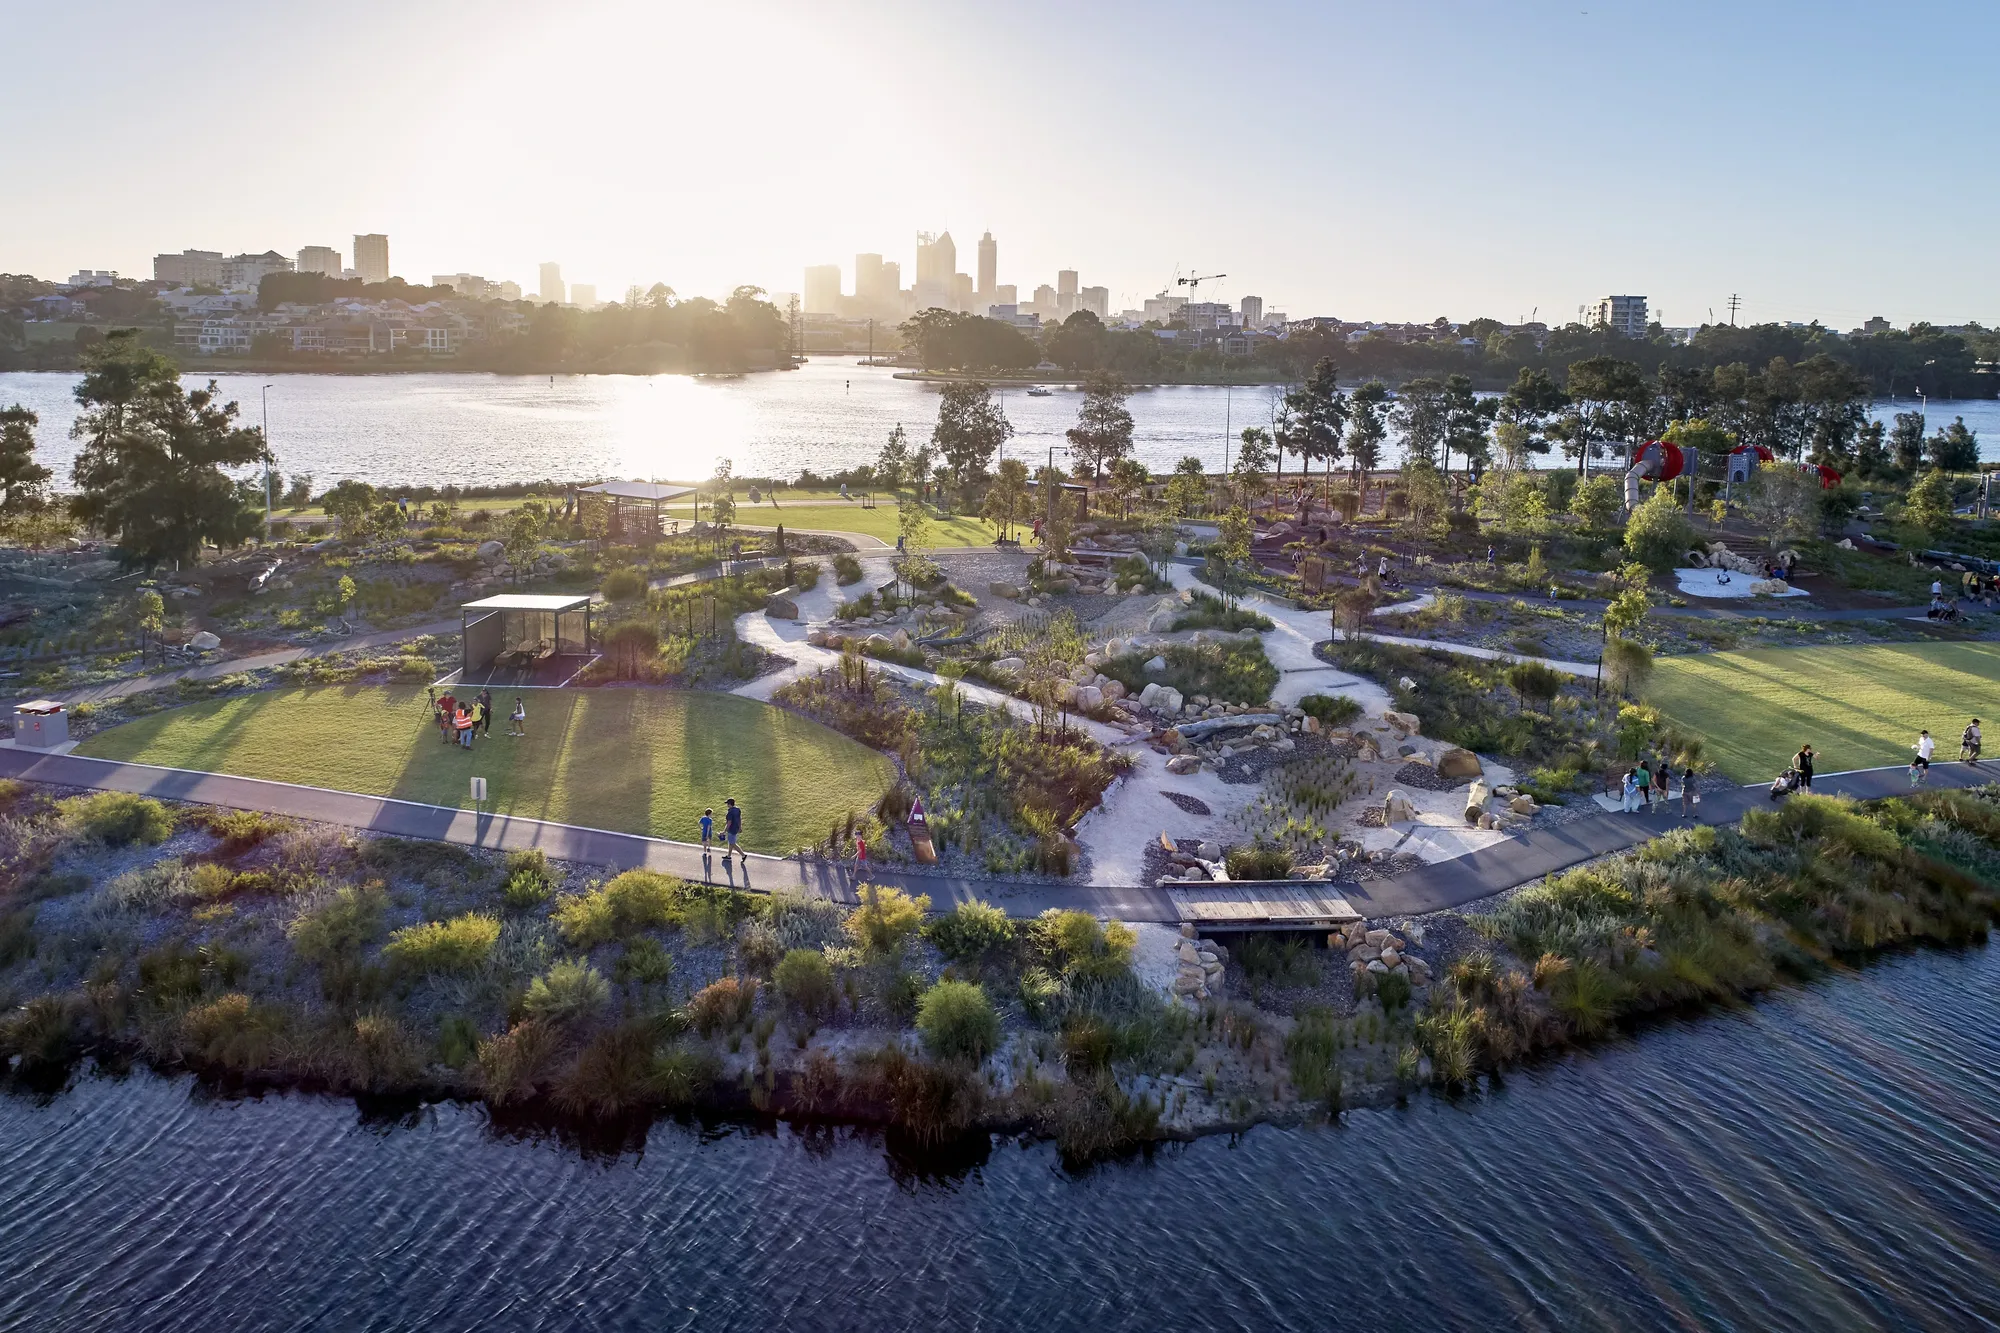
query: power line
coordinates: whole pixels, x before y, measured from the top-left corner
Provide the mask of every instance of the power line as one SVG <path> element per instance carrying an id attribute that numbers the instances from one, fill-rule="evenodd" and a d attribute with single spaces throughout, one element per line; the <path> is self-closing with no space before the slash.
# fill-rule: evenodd
<path id="1" fill-rule="evenodd" d="M 1736 317 L 1740 302 L 1739 296 L 1732 293 L 1728 299 L 1729 321 L 1733 327 L 1736 323 Z"/>

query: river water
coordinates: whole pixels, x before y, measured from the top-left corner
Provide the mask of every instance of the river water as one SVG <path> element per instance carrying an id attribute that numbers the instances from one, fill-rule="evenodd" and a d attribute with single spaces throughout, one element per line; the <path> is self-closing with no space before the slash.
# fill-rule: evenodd
<path id="1" fill-rule="evenodd" d="M 612 476 L 686 480 L 709 476 L 718 458 L 731 458 L 737 475 L 793 477 L 807 467 L 822 474 L 873 460 L 892 426 L 901 422 L 913 437 L 927 438 L 936 417 L 939 390 L 845 358 L 818 357 L 797 371 L 732 377 L 466 374 L 217 374 L 223 395 L 239 402 L 248 425 L 262 422 L 267 384 L 270 434 L 282 471 L 311 472 L 322 487 L 352 476 L 378 485 L 471 484 Z M 1247 425 L 1270 425 L 1281 386 L 1174 386 L 1137 390 L 1130 400 L 1137 457 L 1160 473 L 1191 454 L 1215 471 L 1224 465 L 1224 443 Z M 67 433 L 75 414 L 71 373 L 0 373 L 0 405 L 20 402 L 39 414 L 38 451 L 65 486 L 75 448 Z M 1080 390 L 1056 388 L 1047 398 L 1007 389 L 1002 404 L 1017 433 L 1006 448 L 1016 457 L 1045 461 L 1075 420 Z M 1933 401 L 1928 415 L 1934 428 L 1961 414 L 1980 435 L 1983 457 L 2000 459 L 2000 401 Z M 1878 417 L 1916 409 L 1915 402 L 1883 400 L 1873 406 Z M 190 388 L 207 379 L 189 375 Z"/>
<path id="2" fill-rule="evenodd" d="M 2000 1324 L 2000 947 L 1902 956 L 1718 1015 L 1660 1022 L 1628 1041 L 1543 1064 L 1469 1097 L 1346 1114 L 1339 1126 L 1209 1139 L 1072 1175 L 1046 1146 L 1000 1141 L 938 1160 L 898 1153 L 874 1135 L 663 1123 L 624 1145 L 583 1145 L 498 1126 L 477 1108 L 441 1105 L 386 1118 L 319 1096 L 222 1099 L 181 1078 L 88 1076 L 54 1098 L 0 1097 L 0 1328 L 197 1330 L 788 1329 L 1521 1329 L 1966 1330 Z"/>

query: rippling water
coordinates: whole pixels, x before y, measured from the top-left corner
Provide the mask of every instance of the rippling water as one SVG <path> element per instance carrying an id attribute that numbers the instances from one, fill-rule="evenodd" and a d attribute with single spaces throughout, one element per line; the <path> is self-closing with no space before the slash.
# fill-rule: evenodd
<path id="1" fill-rule="evenodd" d="M 223 394 L 240 402 L 249 425 L 262 421 L 262 386 L 269 384 L 270 433 L 282 470 L 312 472 L 321 486 L 352 476 L 382 485 L 469 484 L 608 476 L 688 480 L 709 475 L 718 457 L 730 457 L 738 475 L 792 477 L 808 467 L 823 473 L 874 460 L 891 427 L 900 422 L 915 436 L 927 437 L 936 417 L 938 390 L 847 359 L 815 358 L 799 371 L 734 377 L 441 374 L 217 374 Z M 1270 425 L 1278 388 L 1171 386 L 1136 391 L 1131 400 L 1137 457 L 1162 473 L 1190 454 L 1215 471 L 1224 463 L 1224 441 L 1248 425 Z M 0 373 L 0 405 L 20 401 L 39 414 L 38 451 L 66 485 L 75 446 L 66 433 L 75 414 L 74 375 L 54 373 Z M 1045 459 L 1075 420 L 1080 391 L 1060 388 L 1042 399 L 1008 389 L 1002 404 L 1017 433 L 1007 448 L 1020 458 Z M 2000 457 L 2000 402 L 1935 402 L 1929 414 L 1935 427 L 1961 413 L 1980 434 L 1984 457 Z M 1884 418 L 1915 403 L 1882 401 L 1873 410 Z"/>
<path id="2" fill-rule="evenodd" d="M 1210 1139 L 1072 1176 L 1045 1146 L 999 1142 L 965 1160 L 923 1161 L 892 1153 L 874 1136 L 658 1125 L 637 1145 L 597 1150 L 498 1128 L 478 1109 L 441 1105 L 392 1121 L 359 1116 L 352 1104 L 305 1096 L 219 1101 L 184 1080 L 91 1078 L 47 1102 L 0 1099 L 0 1327 L 29 1329 L 1093 1329 L 1270 1328 L 1955 1329 L 2000 1327 L 2000 947 L 1903 957 L 1719 1016 L 1658 1024 L 1632 1041 L 1548 1064 L 1457 1103 L 1421 1096 L 1402 1108 L 1350 1113 L 1338 1127 Z"/>

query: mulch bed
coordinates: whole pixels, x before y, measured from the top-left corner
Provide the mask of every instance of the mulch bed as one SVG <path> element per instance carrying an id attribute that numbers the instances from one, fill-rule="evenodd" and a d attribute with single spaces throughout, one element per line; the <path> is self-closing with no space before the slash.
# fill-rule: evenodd
<path id="1" fill-rule="evenodd" d="M 1213 812 L 1207 804 L 1194 796 L 1184 793 L 1172 791 L 1162 791 L 1161 795 L 1183 811 L 1191 815 L 1204 817 L 1211 816 Z"/>
<path id="2" fill-rule="evenodd" d="M 1431 791 L 1449 791 L 1472 782 L 1471 778 L 1450 778 L 1440 775 L 1433 766 L 1413 761 L 1396 770 L 1392 780 L 1396 784 Z"/>

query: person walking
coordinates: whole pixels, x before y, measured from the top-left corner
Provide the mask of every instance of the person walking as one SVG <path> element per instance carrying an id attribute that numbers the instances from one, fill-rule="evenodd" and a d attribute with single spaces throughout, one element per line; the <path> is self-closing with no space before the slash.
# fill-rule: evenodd
<path id="1" fill-rule="evenodd" d="M 726 841 L 725 862 L 737 853 L 742 823 L 742 810 L 733 797 L 725 800 L 725 837 Z"/>
<path id="2" fill-rule="evenodd" d="M 1643 804 L 1645 812 L 1650 814 L 1652 806 L 1652 773 L 1646 761 L 1641 760 L 1634 772 L 1638 800 Z"/>
<path id="3" fill-rule="evenodd" d="M 493 709 L 493 700 L 490 688 L 482 688 L 477 697 L 480 710 L 481 730 L 482 737 L 490 733 L 490 725 Z"/>
<path id="4" fill-rule="evenodd" d="M 867 845 L 863 835 L 858 829 L 854 835 L 855 847 L 855 862 L 857 871 L 865 871 L 867 863 Z"/>
<path id="5" fill-rule="evenodd" d="M 1681 813 L 1683 821 L 1692 822 L 1695 816 L 1695 808 L 1699 799 L 1696 789 L 1696 771 L 1689 765 L 1682 773 Z"/>
<path id="6" fill-rule="evenodd" d="M 1921 730 L 1919 739 L 1912 748 L 1915 752 L 1910 764 L 1909 772 L 1911 784 L 1916 785 L 1927 776 L 1936 743 L 1927 730 Z"/>
<path id="7" fill-rule="evenodd" d="M 1792 765 L 1798 775 L 1798 788 L 1805 791 L 1811 791 L 1813 779 L 1813 767 L 1815 755 L 1811 744 L 1804 744 L 1793 759 Z"/>
<path id="8" fill-rule="evenodd" d="M 1961 742 L 1961 759 L 1966 762 L 1976 764 L 1981 750 L 1982 738 L 1979 719 L 1974 717 L 1962 733 Z"/>
<path id="9" fill-rule="evenodd" d="M 1622 780 L 1622 810 L 1627 813 L 1636 812 L 1637 798 L 1637 783 L 1635 770 L 1628 769 L 1625 773 Z"/>
<path id="10" fill-rule="evenodd" d="M 526 736 L 525 727 L 526 713 L 522 697 L 517 695 L 510 719 L 510 728 L 509 735 L 517 738 Z"/>
<path id="11" fill-rule="evenodd" d="M 714 825 L 713 808 L 706 808 L 699 821 L 701 834 L 701 843 L 705 856 L 710 851 L 712 843 Z"/>

